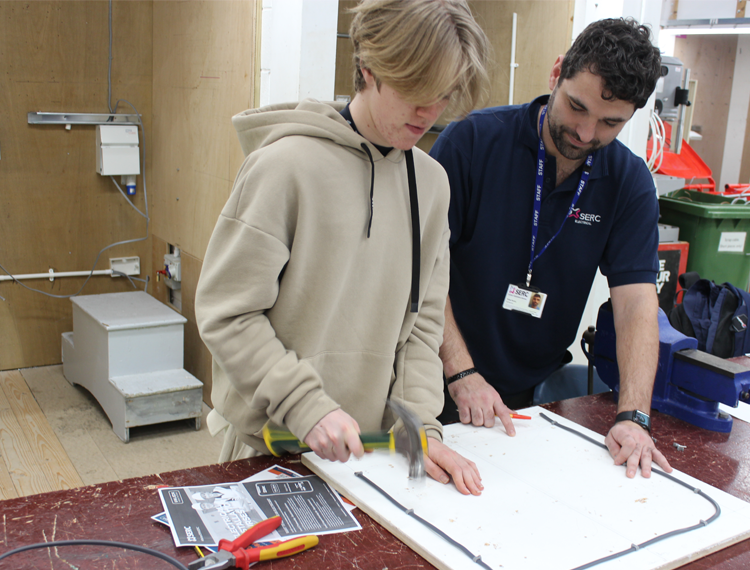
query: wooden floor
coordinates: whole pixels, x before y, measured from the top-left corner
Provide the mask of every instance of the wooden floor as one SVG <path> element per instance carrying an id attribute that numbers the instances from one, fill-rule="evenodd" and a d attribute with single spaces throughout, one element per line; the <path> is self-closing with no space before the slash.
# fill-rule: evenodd
<path id="1" fill-rule="evenodd" d="M 131 428 L 129 443 L 125 444 L 115 434 L 107 417 L 95 399 L 83 388 L 71 385 L 63 376 L 62 366 L 43 367 L 0 372 L 0 499 L 12 498 L 215 463 L 221 447 L 221 436 L 212 439 L 206 428 L 205 416 L 209 409 L 205 404 L 200 430 L 196 431 L 194 421 L 190 420 Z"/>

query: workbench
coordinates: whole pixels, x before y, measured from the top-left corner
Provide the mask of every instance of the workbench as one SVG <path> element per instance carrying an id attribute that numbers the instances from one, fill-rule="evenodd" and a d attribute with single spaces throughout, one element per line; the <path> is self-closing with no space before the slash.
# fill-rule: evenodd
<path id="1" fill-rule="evenodd" d="M 281 460 L 271 457 L 263 457 L 178 471 L 8 500 L 0 502 L 0 553 L 28 544 L 56 540 L 91 539 L 120 541 L 149 547 L 173 556 L 186 565 L 197 556 L 191 548 L 175 548 L 168 528 L 152 521 L 150 517 L 162 510 L 156 490 L 158 486 L 190 486 L 242 480 L 252 474 L 276 464 L 304 474 L 310 474 L 296 455 Z M 674 418 L 655 412 L 652 418 L 657 444 L 675 468 L 746 501 L 750 501 L 750 424 L 736 419 L 731 434 L 722 434 L 699 429 Z M 270 569 L 341 569 L 382 570 L 386 568 L 434 568 L 357 508 L 354 512 L 363 527 L 362 531 L 321 536 L 318 547 L 290 558 L 261 564 Z M 175 567 L 151 557 L 130 551 L 77 546 L 27 552 L 0 562 L 0 566 L 14 569 L 37 568 L 90 570 L 111 567 L 132 570 L 156 570 Z M 547 409 L 602 434 L 606 434 L 614 419 L 616 408 L 610 394 L 600 394 L 544 405 Z M 750 568 L 750 539 L 684 566 L 688 570 L 738 570 Z M 673 442 L 686 447 L 678 452 Z"/>

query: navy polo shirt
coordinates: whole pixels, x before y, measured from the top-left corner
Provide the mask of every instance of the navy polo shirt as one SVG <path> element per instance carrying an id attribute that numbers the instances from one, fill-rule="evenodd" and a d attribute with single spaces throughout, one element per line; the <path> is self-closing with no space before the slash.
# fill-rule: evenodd
<path id="1" fill-rule="evenodd" d="M 570 216 L 566 216 L 581 176 L 581 167 L 555 189 L 556 160 L 548 154 L 544 171 L 544 186 L 537 244 L 537 253 L 565 222 L 560 234 L 534 263 L 531 285 L 548 294 L 541 319 L 502 309 L 509 284 L 525 284 L 529 262 L 538 142 L 538 112 L 549 96 L 543 96 L 526 105 L 489 108 L 472 113 L 464 120 L 450 124 L 438 138 L 430 153 L 447 171 L 451 187 L 450 222 L 451 269 L 450 298 L 456 320 L 478 370 L 502 395 L 517 393 L 541 382 L 562 364 L 567 348 L 576 340 L 576 334 L 598 267 L 607 278 L 610 287 L 636 283 L 655 283 L 658 266 L 658 203 L 654 183 L 644 161 L 617 140 L 596 152 L 589 181 Z"/>

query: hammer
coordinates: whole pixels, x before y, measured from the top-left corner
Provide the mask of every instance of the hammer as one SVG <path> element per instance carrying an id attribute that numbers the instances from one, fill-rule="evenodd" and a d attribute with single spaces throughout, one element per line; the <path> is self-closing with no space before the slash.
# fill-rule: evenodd
<path id="1" fill-rule="evenodd" d="M 424 456 L 427 452 L 427 441 L 424 425 L 416 415 L 401 404 L 389 399 L 387 403 L 395 415 L 402 420 L 403 426 L 396 434 L 392 431 L 365 433 L 359 435 L 365 450 L 370 450 L 387 448 L 402 454 L 408 459 L 409 467 L 409 479 L 424 479 L 425 473 Z M 267 447 L 274 456 L 278 457 L 285 453 L 298 453 L 311 450 L 308 446 L 287 430 L 268 422 L 263 429 L 263 437 Z"/>

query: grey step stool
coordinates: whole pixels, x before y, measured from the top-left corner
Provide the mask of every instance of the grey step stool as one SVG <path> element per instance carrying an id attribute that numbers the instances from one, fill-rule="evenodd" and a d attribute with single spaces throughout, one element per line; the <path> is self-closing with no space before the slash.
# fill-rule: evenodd
<path id="1" fill-rule="evenodd" d="M 111 421 L 114 431 L 124 443 L 129 441 L 131 427 L 195 418 L 195 430 L 200 430 L 202 410 L 202 382 L 183 369 L 183 330 L 185 318 L 146 293 L 138 291 L 73 297 L 73 332 L 62 333 L 62 355 L 64 376 L 71 384 L 83 386 L 96 398 Z"/>

